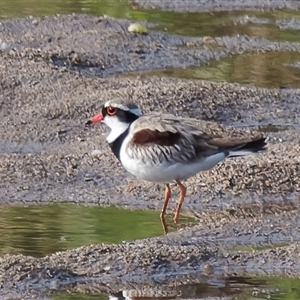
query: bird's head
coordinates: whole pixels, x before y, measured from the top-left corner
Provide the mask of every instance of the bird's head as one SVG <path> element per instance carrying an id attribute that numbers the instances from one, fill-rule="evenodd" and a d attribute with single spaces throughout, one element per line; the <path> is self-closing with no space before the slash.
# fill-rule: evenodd
<path id="1" fill-rule="evenodd" d="M 136 104 L 132 103 L 117 102 L 112 100 L 105 103 L 102 107 L 101 112 L 90 119 L 87 124 L 99 123 L 100 122 L 105 124 L 112 130 L 107 138 L 107 142 L 111 143 L 127 129 L 130 125 L 133 122 L 141 116 L 142 116 L 142 112 L 140 108 Z"/>

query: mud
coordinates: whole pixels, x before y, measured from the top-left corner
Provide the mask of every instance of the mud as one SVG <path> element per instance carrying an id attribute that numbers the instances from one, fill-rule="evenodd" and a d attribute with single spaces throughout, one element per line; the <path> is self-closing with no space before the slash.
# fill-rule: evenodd
<path id="1" fill-rule="evenodd" d="M 131 71 L 148 70 L 170 66 L 179 67 L 204 64 L 210 60 L 247 51 L 300 51 L 299 43 L 277 42 L 244 36 L 215 38 L 208 47 L 205 39 L 176 36 L 150 31 L 148 35 L 133 35 L 127 32 L 128 21 L 99 17 L 71 15 L 67 16 L 7 20 L 0 23 L 0 204 L 28 204 L 64 201 L 85 204 L 114 205 L 138 208 L 161 209 L 164 187 L 139 181 L 125 172 L 110 152 L 105 141 L 106 127 L 88 127 L 84 125 L 87 119 L 99 110 L 104 101 L 114 98 L 127 98 L 140 104 L 144 111 L 165 111 L 185 117 L 195 118 L 195 123 L 209 120 L 208 129 L 223 134 L 235 135 L 264 133 L 269 136 L 269 149 L 266 153 L 244 159 L 240 158 L 229 160 L 210 171 L 199 174 L 187 181 L 188 195 L 182 211 L 199 219 L 199 225 L 181 229 L 164 237 L 114 245 L 90 245 L 40 258 L 6 255 L 0 259 L 0 297 L 27 297 L 64 289 L 115 292 L 134 286 L 162 284 L 166 287 L 194 282 L 208 282 L 233 276 L 280 275 L 299 277 L 300 271 L 298 248 L 300 239 L 299 224 L 299 184 L 300 164 L 299 155 L 300 93 L 298 89 L 264 89 L 234 84 L 155 77 L 128 78 L 117 74 Z M 101 154 L 97 157 L 92 154 L 93 150 L 99 150 Z M 174 200 L 178 193 L 174 185 Z M 174 202 L 168 207 L 174 209 Z"/>

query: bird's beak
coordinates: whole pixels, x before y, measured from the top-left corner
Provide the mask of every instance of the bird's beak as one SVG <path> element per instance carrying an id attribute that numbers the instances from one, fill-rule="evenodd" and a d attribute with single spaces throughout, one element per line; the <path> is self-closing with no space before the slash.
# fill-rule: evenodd
<path id="1" fill-rule="evenodd" d="M 94 116 L 89 120 L 88 120 L 86 124 L 89 125 L 95 123 L 102 122 L 103 118 L 104 120 L 102 113 L 100 113 Z"/>

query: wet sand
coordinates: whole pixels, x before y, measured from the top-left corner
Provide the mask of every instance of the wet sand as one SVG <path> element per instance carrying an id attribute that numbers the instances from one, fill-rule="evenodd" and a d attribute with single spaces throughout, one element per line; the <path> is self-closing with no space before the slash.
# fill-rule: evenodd
<path id="1" fill-rule="evenodd" d="M 211 130 L 233 135 L 265 133 L 269 138 L 269 152 L 244 159 L 240 158 L 228 160 L 210 171 L 199 174 L 187 181 L 188 195 L 182 210 L 199 220 L 199 224 L 190 228 L 184 228 L 160 238 L 142 240 L 116 245 L 90 245 L 40 258 L 6 255 L 0 259 L 0 296 L 15 297 L 45 293 L 51 290 L 66 289 L 117 292 L 130 286 L 147 284 L 172 286 L 175 277 L 178 283 L 206 281 L 233 276 L 282 275 L 299 277 L 300 271 L 298 251 L 300 237 L 299 226 L 299 154 L 300 94 L 298 89 L 265 89 L 225 83 L 153 77 L 128 78 L 121 74 L 131 71 L 148 70 L 170 66 L 179 67 L 204 64 L 210 60 L 238 53 L 242 47 L 246 52 L 263 50 L 280 51 L 292 50 L 300 53 L 300 43 L 276 42 L 250 37 L 221 37 L 214 40 L 214 47 L 206 48 L 203 38 L 191 38 L 150 31 L 148 35 L 133 35 L 127 32 L 128 21 L 99 17 L 73 15 L 69 16 L 8 20 L 1 22 L 0 41 L 0 123 L 0 201 L 2 205 L 46 203 L 62 201 L 87 204 L 112 205 L 135 208 L 161 209 L 163 186 L 139 181 L 125 172 L 110 152 L 105 141 L 106 127 L 88 127 L 84 125 L 87 119 L 99 110 L 104 101 L 115 98 L 128 98 L 140 104 L 144 111 L 164 111 L 185 117 L 195 118 L 195 122 L 209 121 Z M 91 152 L 97 149 L 104 153 L 98 158 L 92 156 Z M 249 247 L 250 251 L 238 251 L 239 247 Z M 254 247 L 271 247 L 264 250 L 252 250 Z M 169 206 L 170 211 L 175 207 L 174 200 Z"/>

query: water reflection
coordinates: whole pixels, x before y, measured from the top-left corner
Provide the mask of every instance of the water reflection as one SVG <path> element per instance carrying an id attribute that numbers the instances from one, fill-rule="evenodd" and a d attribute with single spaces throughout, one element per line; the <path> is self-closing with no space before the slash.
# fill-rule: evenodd
<path id="1" fill-rule="evenodd" d="M 78 205 L 66 204 L 53 204 L 49 205 L 39 205 L 23 207 L 16 206 L 6 207 L 2 207 L 0 213 L 0 255 L 20 253 L 35 256 L 43 256 L 58 251 L 69 249 L 83 245 L 88 245 L 94 243 L 118 243 L 127 240 L 157 236 L 162 235 L 161 225 L 156 211 L 130 210 L 119 209 L 115 207 L 86 207 Z"/>
<path id="2" fill-rule="evenodd" d="M 278 300 L 282 299 L 296 300 L 300 299 L 300 280 L 276 277 L 274 278 L 257 278 L 231 277 L 233 278 L 215 280 L 215 284 L 196 283 L 190 284 L 181 284 L 170 286 L 146 286 L 134 287 L 116 293 L 112 293 L 108 295 L 104 294 L 83 294 L 68 292 L 70 293 L 58 293 L 52 295 L 53 299 L 59 300 L 80 299 L 90 300 L 95 299 L 104 299 L 115 300 L 134 299 L 138 300 L 155 299 L 163 300 L 170 299 L 204 299 L 225 300 L 234 299 L 238 300 L 265 299 Z"/>
<path id="3" fill-rule="evenodd" d="M 55 0 L 50 1 L 28 0 L 0 0 L 0 19 L 28 16 L 28 15 L 39 16 L 76 13 L 88 13 L 98 15 L 106 15 L 118 18 L 132 19 L 138 21 L 148 21 L 157 24 L 156 29 L 166 31 L 169 33 L 190 36 L 220 36 L 247 35 L 265 38 L 272 40 L 285 41 L 300 41 L 299 31 L 300 23 L 300 11 L 294 11 L 281 10 L 273 11 L 240 11 L 218 12 L 186 13 L 182 13 L 154 10 L 144 10 L 137 5 L 134 5 L 134 1 L 106 0 L 71 0 L 67 1 Z"/>
<path id="4" fill-rule="evenodd" d="M 138 5 L 133 5 L 131 1 L 107 0 L 81 0 L 63 1 L 59 0 L 47 1 L 30 0 L 26 1 L 20 0 L 0 0 L 0 18 L 21 17 L 31 15 L 38 16 L 73 13 L 88 13 L 98 15 L 107 15 L 118 18 L 124 18 L 139 21 L 148 21 L 158 25 L 150 30 L 159 30 L 187 36 L 205 37 L 209 40 L 215 37 L 227 36 L 246 35 L 265 38 L 270 40 L 299 42 L 300 11 L 285 11 L 281 10 L 265 12 L 243 11 L 192 13 L 185 13 L 167 12 L 155 10 L 142 10 Z M 269 52 L 267 53 L 251 53 L 233 56 L 217 61 L 212 61 L 209 66 L 193 67 L 183 69 L 168 69 L 150 73 L 177 77 L 213 80 L 222 80 L 244 84 L 248 83 L 263 87 L 300 87 L 300 69 L 298 65 L 300 60 L 300 54 L 291 52 L 279 53 Z"/>
<path id="5" fill-rule="evenodd" d="M 191 79 L 211 80 L 224 81 L 243 84 L 252 84 L 256 86 L 270 88 L 281 88 L 285 87 L 298 88 L 300 87 L 300 68 L 296 66 L 300 59 L 300 53 L 290 52 L 268 52 L 264 53 L 247 53 L 226 58 L 217 61 L 213 61 L 208 65 L 197 67 L 194 66 L 185 68 L 171 68 L 159 70 L 140 72 L 134 72 L 124 76 L 136 76 L 137 74 L 141 76 L 147 76 L 152 75 L 172 77 Z"/>

